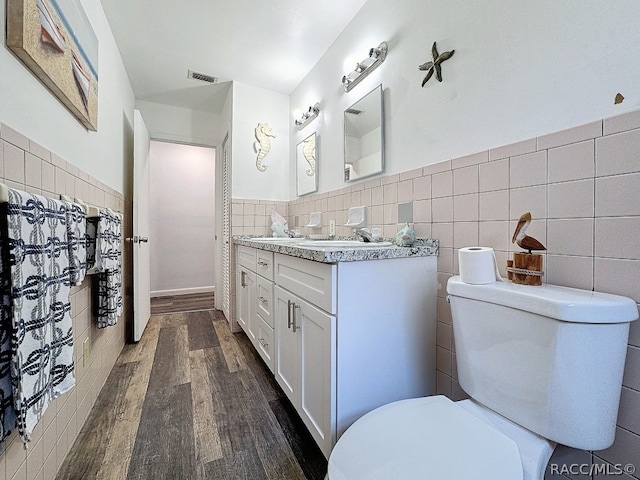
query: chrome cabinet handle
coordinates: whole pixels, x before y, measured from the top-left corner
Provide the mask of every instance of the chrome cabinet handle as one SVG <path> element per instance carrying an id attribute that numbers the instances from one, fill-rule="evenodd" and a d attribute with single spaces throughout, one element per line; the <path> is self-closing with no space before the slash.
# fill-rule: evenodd
<path id="1" fill-rule="evenodd" d="M 269 344 L 265 342 L 263 338 L 259 338 L 259 342 L 262 347 L 266 348 L 268 345 Z"/>
<path id="2" fill-rule="evenodd" d="M 264 304 L 268 302 L 269 301 L 265 298 L 261 296 L 258 297 L 258 298 L 260 302 Z"/>
<path id="3" fill-rule="evenodd" d="M 295 305 L 291 300 L 287 300 L 288 304 L 287 308 L 288 316 L 288 328 L 291 328 L 292 324 L 292 317 L 291 306 L 294 305 Z"/>
<path id="4" fill-rule="evenodd" d="M 258 261 L 258 265 L 261 267 L 267 267 L 269 264 L 266 262 L 262 261 Z"/>
<path id="5" fill-rule="evenodd" d="M 246 273 L 245 271 L 241 271 L 241 287 L 243 288 L 247 286 L 246 282 L 245 281 Z"/>

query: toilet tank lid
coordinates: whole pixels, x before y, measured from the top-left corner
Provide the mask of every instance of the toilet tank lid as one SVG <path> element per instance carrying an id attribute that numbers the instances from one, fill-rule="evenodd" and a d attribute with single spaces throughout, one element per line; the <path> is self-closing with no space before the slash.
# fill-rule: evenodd
<path id="1" fill-rule="evenodd" d="M 452 296 L 462 297 L 495 304 L 526 311 L 568 322 L 585 323 L 623 323 L 633 321 L 638 318 L 638 308 L 635 301 L 626 297 L 610 294 L 553 285 L 532 286 L 515 284 L 511 282 L 497 282 L 486 285 L 478 285 L 463 283 L 459 276 L 452 276 L 447 283 L 447 293 Z"/>

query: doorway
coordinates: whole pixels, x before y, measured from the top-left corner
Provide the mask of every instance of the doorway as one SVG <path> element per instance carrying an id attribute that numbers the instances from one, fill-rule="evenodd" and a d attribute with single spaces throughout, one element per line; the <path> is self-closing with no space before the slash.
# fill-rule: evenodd
<path id="1" fill-rule="evenodd" d="M 215 251 L 216 206 L 215 193 L 215 174 L 216 152 L 215 148 L 153 140 L 150 143 L 150 178 L 149 201 L 150 234 L 151 276 L 151 297 L 158 297 L 202 293 L 214 293 L 216 264 Z"/>

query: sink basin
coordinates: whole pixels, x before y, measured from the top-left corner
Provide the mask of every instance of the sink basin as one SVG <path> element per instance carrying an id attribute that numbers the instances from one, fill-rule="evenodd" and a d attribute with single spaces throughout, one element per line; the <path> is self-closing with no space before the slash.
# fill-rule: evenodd
<path id="1" fill-rule="evenodd" d="M 310 241 L 298 246 L 306 248 L 364 248 L 387 247 L 394 245 L 389 241 L 381 242 L 363 242 L 355 240 L 327 240 L 325 241 Z"/>

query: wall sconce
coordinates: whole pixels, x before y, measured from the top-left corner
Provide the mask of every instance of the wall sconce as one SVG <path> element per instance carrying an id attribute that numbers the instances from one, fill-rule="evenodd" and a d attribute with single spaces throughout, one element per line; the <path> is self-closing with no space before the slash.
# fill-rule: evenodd
<path id="1" fill-rule="evenodd" d="M 309 107 L 308 111 L 302 114 L 301 120 L 296 119 L 295 124 L 299 130 L 303 129 L 303 128 L 318 116 L 320 109 L 320 104 L 315 102 L 315 105 Z"/>
<path id="2" fill-rule="evenodd" d="M 378 47 L 371 48 L 369 52 L 369 57 L 357 64 L 355 70 L 348 74 L 343 76 L 342 81 L 345 91 L 349 91 L 384 61 L 386 57 L 388 49 L 388 45 L 386 42 L 382 42 Z"/>

